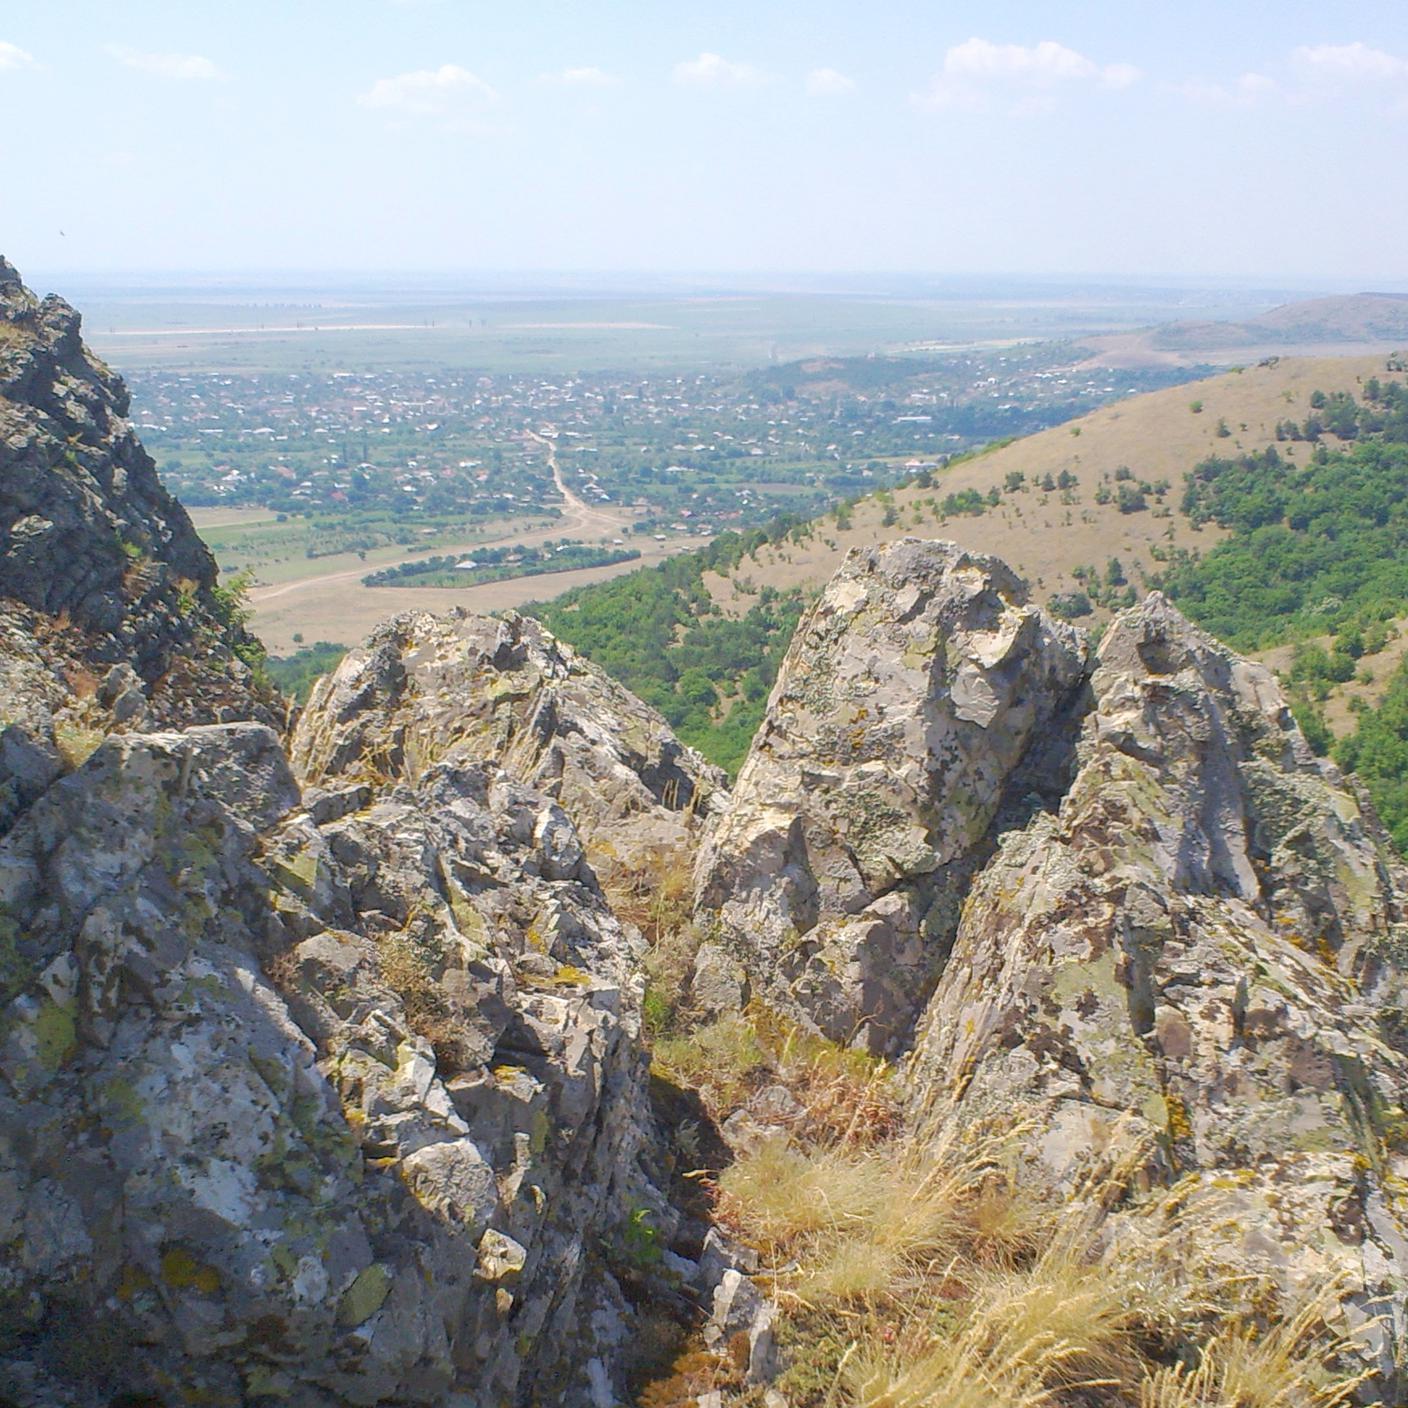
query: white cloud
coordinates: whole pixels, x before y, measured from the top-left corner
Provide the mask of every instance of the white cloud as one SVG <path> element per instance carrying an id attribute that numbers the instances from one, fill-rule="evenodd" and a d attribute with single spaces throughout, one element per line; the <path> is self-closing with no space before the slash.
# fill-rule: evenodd
<path id="1" fill-rule="evenodd" d="M 1408 60 L 1359 42 L 1343 45 L 1301 46 L 1294 51 L 1294 61 L 1319 77 L 1350 81 L 1408 78 Z"/>
<path id="2" fill-rule="evenodd" d="M 1125 62 L 1101 66 L 1084 54 L 1049 39 L 1030 46 L 995 43 L 976 36 L 947 50 L 942 67 L 924 92 L 912 96 L 916 106 L 932 109 L 954 107 L 978 110 L 987 107 L 994 91 L 1016 96 L 1020 110 L 1046 110 L 1050 105 L 1034 99 L 1032 90 L 1048 93 L 1058 85 L 1074 82 L 1092 83 L 1115 89 L 1127 89 L 1142 78 L 1141 70 Z"/>
<path id="3" fill-rule="evenodd" d="M 556 73 L 542 75 L 541 81 L 553 83 L 563 86 L 585 88 L 604 88 L 617 85 L 619 81 L 616 77 L 595 66 L 568 67 Z"/>
<path id="4" fill-rule="evenodd" d="M 8 42 L 0 41 L 0 71 L 39 67 L 31 54 L 18 46 Z"/>
<path id="5" fill-rule="evenodd" d="M 1120 89 L 1131 87 L 1142 78 L 1142 71 L 1134 65 L 1122 63 L 1107 65 L 1100 73 L 1102 83 L 1111 88 Z"/>
<path id="6" fill-rule="evenodd" d="M 111 44 L 105 47 L 109 55 L 125 66 L 152 76 L 185 81 L 208 81 L 225 77 L 211 59 L 198 55 L 142 51 L 123 45 Z"/>
<path id="7" fill-rule="evenodd" d="M 822 67 L 813 70 L 806 76 L 805 85 L 807 95 L 815 97 L 828 97 L 845 96 L 855 91 L 857 85 L 853 79 L 833 68 Z"/>
<path id="8" fill-rule="evenodd" d="M 762 73 L 750 65 L 732 62 L 715 53 L 706 51 L 693 60 L 680 62 L 673 67 L 673 81 L 683 86 L 704 87 L 732 87 L 755 86 L 764 80 Z"/>
<path id="9" fill-rule="evenodd" d="M 482 132 L 486 129 L 477 117 L 498 100 L 497 90 L 476 75 L 456 64 L 446 64 L 436 69 L 417 70 L 377 80 L 367 92 L 357 98 L 359 105 L 399 117 L 432 119 L 452 130 Z"/>
<path id="10" fill-rule="evenodd" d="M 1250 108 L 1269 98 L 1281 93 L 1280 85 L 1273 79 L 1257 72 L 1245 72 L 1229 85 L 1198 79 L 1165 85 L 1166 91 L 1174 93 L 1190 102 L 1206 106 Z"/>

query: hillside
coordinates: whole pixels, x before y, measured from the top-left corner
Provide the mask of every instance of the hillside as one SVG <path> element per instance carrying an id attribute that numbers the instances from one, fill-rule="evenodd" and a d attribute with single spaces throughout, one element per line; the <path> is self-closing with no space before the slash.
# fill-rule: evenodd
<path id="1" fill-rule="evenodd" d="M 1408 345 L 1408 294 L 1362 293 L 1301 300 L 1278 306 L 1254 318 L 1238 321 L 1172 322 L 1141 331 L 1087 339 L 1095 364 L 1120 367 L 1222 363 L 1282 354 L 1380 349 L 1388 350 Z"/>
<path id="2" fill-rule="evenodd" d="M 948 537 L 968 548 L 1002 557 L 1028 580 L 1038 601 L 1083 589 L 1073 569 L 1090 564 L 1102 570 L 1116 556 L 1131 583 L 1157 571 L 1171 548 L 1206 551 L 1223 533 L 1214 523 L 1195 528 L 1176 510 L 1185 473 L 1207 456 L 1237 454 L 1276 446 L 1292 462 L 1308 458 L 1313 446 L 1277 441 L 1276 424 L 1309 416 L 1313 392 L 1357 392 L 1368 377 L 1403 383 L 1403 373 L 1388 373 L 1383 357 L 1282 359 L 1143 395 L 960 462 L 934 474 L 930 486 L 911 485 L 858 502 L 837 526 L 835 514 L 818 522 L 815 531 L 754 552 L 731 575 L 705 574 L 713 600 L 729 615 L 746 610 L 757 588 L 813 590 L 832 576 L 850 548 L 881 543 L 910 534 Z M 985 500 L 996 491 L 1000 504 L 976 514 L 945 515 L 936 511 L 948 495 L 974 494 Z M 1145 508 L 1122 512 L 1117 493 L 1121 482 L 1169 487 L 1145 496 Z M 1064 472 L 1079 481 L 1068 490 L 1040 488 L 1047 474 L 1057 481 Z M 1096 502 L 1102 487 L 1111 495 L 1108 503 Z M 1109 615 L 1096 603 L 1093 620 Z"/>
<path id="3" fill-rule="evenodd" d="M 777 663 L 802 605 L 854 550 L 909 536 L 941 537 L 1009 560 L 1056 614 L 1098 626 L 1149 586 L 1167 582 L 1197 620 L 1248 650 L 1271 652 L 1283 642 L 1343 629 L 1364 660 L 1308 661 L 1297 667 L 1296 703 L 1319 746 L 1329 746 L 1320 713 L 1343 734 L 1353 691 L 1365 696 L 1355 709 L 1377 700 L 1400 648 L 1392 616 L 1408 614 L 1408 596 L 1380 571 L 1383 555 L 1398 556 L 1399 514 L 1385 506 L 1402 497 L 1397 451 L 1373 458 L 1372 443 L 1404 440 L 1408 384 L 1389 358 L 1279 359 L 1106 407 L 1068 424 L 937 467 L 917 465 L 906 485 L 845 504 L 818 520 L 716 539 L 706 551 L 679 557 L 670 566 L 568 593 L 536 609 L 546 624 L 663 711 L 685 740 L 728 769 L 736 769 L 759 722 Z M 1255 525 L 1274 538 L 1275 571 L 1262 583 L 1247 538 Z M 1273 531 L 1265 516 L 1280 514 L 1297 494 L 1296 524 Z M 1317 544 L 1304 525 L 1327 514 L 1345 521 L 1320 525 L 1329 538 Z M 1341 470 L 1338 461 L 1362 453 L 1371 457 Z M 1364 511 L 1384 520 L 1375 526 L 1356 519 Z M 1194 495 L 1188 477 L 1197 466 L 1202 477 Z"/>

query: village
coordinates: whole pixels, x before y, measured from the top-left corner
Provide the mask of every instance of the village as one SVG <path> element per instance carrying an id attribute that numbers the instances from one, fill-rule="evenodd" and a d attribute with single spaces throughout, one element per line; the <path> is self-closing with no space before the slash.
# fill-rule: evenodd
<path id="1" fill-rule="evenodd" d="M 132 376 L 134 422 L 172 490 L 193 507 L 257 507 L 281 514 L 345 518 L 370 513 L 408 523 L 452 516 L 465 522 L 552 512 L 561 500 L 541 445 L 543 434 L 553 437 L 564 482 L 587 502 L 630 510 L 639 533 L 699 536 L 771 520 L 780 514 L 813 515 L 836 501 L 897 482 L 972 448 L 1044 427 L 1152 384 L 1148 375 L 1079 368 L 1069 346 L 1033 344 L 991 352 L 917 358 L 862 358 L 794 363 L 741 375 L 707 370 L 671 374 L 483 375 L 452 369 L 177 375 L 150 371 Z"/>

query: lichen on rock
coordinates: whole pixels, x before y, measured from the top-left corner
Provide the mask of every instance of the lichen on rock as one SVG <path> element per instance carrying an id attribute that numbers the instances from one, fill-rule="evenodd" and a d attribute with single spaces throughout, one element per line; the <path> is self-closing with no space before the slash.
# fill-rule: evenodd
<path id="1" fill-rule="evenodd" d="M 1041 770 L 1053 736 L 1066 726 L 1084 680 L 1086 648 L 1081 634 L 1029 604 L 1022 583 L 1005 565 L 949 544 L 905 540 L 880 549 L 855 550 L 798 628 L 726 813 L 707 838 L 696 877 L 699 915 L 770 1000 L 835 1039 L 883 1052 L 901 1050 L 943 963 L 969 878 L 990 849 L 992 825 L 1005 804 L 1020 803 L 1025 790 L 1050 785 Z"/>

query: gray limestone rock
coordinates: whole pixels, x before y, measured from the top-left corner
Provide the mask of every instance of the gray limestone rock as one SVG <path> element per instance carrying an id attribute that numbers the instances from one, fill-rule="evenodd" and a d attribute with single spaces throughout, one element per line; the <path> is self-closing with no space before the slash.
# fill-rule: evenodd
<path id="1" fill-rule="evenodd" d="M 7 263 L 0 284 L 0 725 L 19 721 L 4 714 L 22 699 L 30 736 L 52 742 L 55 729 L 88 735 L 243 719 L 278 723 L 283 712 L 271 690 L 257 680 L 243 659 L 255 644 L 217 593 L 215 564 L 181 506 L 167 493 L 127 419 L 129 394 L 120 380 L 83 346 L 78 314 L 59 298 L 36 299 Z"/>
<path id="2" fill-rule="evenodd" d="M 907 1073 L 916 1111 L 954 1105 L 961 1118 L 1031 1119 L 1032 1175 L 1066 1188 L 1115 1148 L 1144 1146 L 1153 1181 L 1187 1180 L 1185 1206 L 1208 1204 L 1200 1235 L 1223 1239 L 1218 1251 L 1293 1288 L 1309 1276 L 1338 1275 L 1382 1392 L 1396 1402 L 1408 1279 L 1408 1223 L 1395 1190 L 1408 1174 L 1401 1123 L 1408 1108 L 1408 1045 L 1401 1022 L 1408 966 L 1405 875 L 1380 825 L 1330 764 L 1312 756 L 1269 672 L 1222 649 L 1155 594 L 1111 624 L 1091 681 L 1092 702 L 1072 751 L 1076 775 L 1055 809 L 1008 833 L 971 888 L 950 957 L 923 1020 Z M 1123 1216 L 1127 1235 L 1138 1235 L 1138 1209 Z"/>
<path id="3" fill-rule="evenodd" d="M 990 830 L 1004 802 L 1043 780 L 1034 768 L 1084 682 L 1085 644 L 1079 633 L 1028 604 L 1022 583 L 1003 564 L 945 543 L 904 540 L 883 548 L 854 550 L 797 630 L 728 809 L 708 836 L 697 870 L 698 918 L 747 971 L 757 991 L 832 1038 L 887 1053 L 901 1048 L 941 969 L 970 875 L 990 848 Z"/>
<path id="4" fill-rule="evenodd" d="M 691 850 L 700 824 L 720 809 L 727 794 L 725 775 L 676 739 L 663 718 L 529 618 L 511 614 L 502 620 L 456 611 L 443 616 L 416 612 L 392 618 L 317 685 L 292 734 L 291 753 L 304 781 L 326 788 L 339 781 L 418 776 L 435 759 L 490 759 L 559 802 L 573 822 L 598 873 L 648 872 Z"/>
<path id="5" fill-rule="evenodd" d="M 622 1225 L 642 1206 L 668 1239 L 672 1212 L 645 1172 L 653 1153 L 635 950 L 583 867 L 572 827 L 555 803 L 485 763 L 447 763 L 314 819 L 269 728 L 248 723 L 108 738 L 84 765 L 29 803 L 0 847 L 0 1380 L 30 1383 L 33 1401 L 81 1402 L 97 1387 L 179 1403 L 193 1393 L 235 1402 L 263 1397 L 317 1404 L 591 1401 L 588 1360 L 614 1376 L 632 1312 L 609 1268 Z"/>

